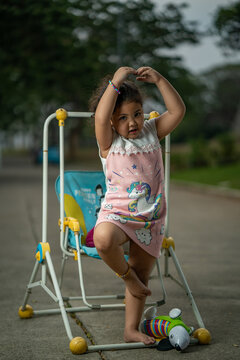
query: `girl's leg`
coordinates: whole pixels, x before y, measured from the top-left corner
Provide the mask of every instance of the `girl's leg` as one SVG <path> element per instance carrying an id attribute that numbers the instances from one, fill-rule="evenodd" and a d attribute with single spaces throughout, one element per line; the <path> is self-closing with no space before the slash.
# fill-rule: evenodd
<path id="1" fill-rule="evenodd" d="M 124 254 L 122 246 L 126 241 L 129 241 L 129 239 L 125 233 L 119 227 L 112 223 L 106 222 L 100 224 L 95 228 L 94 235 L 94 242 L 99 254 L 106 264 L 115 272 L 121 275 L 128 274 L 125 279 L 126 286 L 129 290 L 132 295 L 140 298 L 144 298 L 152 293 L 137 276 L 133 268 L 128 272 L 128 265 L 124 257 Z"/>
<path id="2" fill-rule="evenodd" d="M 125 300 L 126 304 L 125 319 L 125 323 L 124 340 L 127 342 L 142 342 L 147 345 L 148 344 L 153 344 L 155 341 L 155 339 L 140 332 L 139 330 L 139 326 L 144 308 L 146 297 L 140 298 L 134 297 L 127 286 L 126 291 L 126 296 Z M 146 287 L 148 284 L 148 280 L 156 260 L 156 259 L 141 249 L 138 245 L 131 241 L 130 248 L 130 254 L 129 263 L 132 269 L 134 269 L 138 277 L 144 284 Z"/>

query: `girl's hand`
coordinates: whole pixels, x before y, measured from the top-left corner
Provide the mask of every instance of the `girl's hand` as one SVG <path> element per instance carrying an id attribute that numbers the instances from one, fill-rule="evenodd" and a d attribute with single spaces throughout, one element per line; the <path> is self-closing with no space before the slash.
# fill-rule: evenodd
<path id="1" fill-rule="evenodd" d="M 147 82 L 149 83 L 153 83 L 157 84 L 162 77 L 158 72 L 150 67 L 140 67 L 137 71 L 136 75 L 136 79 L 139 81 Z"/>
<path id="2" fill-rule="evenodd" d="M 115 73 L 113 77 L 112 82 L 113 82 L 115 86 L 120 87 L 123 82 L 123 81 L 127 79 L 128 75 L 132 74 L 137 75 L 137 71 L 134 68 L 130 67 L 120 67 Z"/>

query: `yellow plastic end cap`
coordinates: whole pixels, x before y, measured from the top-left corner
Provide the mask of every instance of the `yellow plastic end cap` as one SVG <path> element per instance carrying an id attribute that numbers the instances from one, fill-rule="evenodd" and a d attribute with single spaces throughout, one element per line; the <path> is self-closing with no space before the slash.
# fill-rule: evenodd
<path id="1" fill-rule="evenodd" d="M 56 116 L 57 120 L 62 121 L 64 121 L 66 119 L 68 115 L 66 110 L 62 108 L 59 108 L 56 112 Z"/>
<path id="2" fill-rule="evenodd" d="M 77 261 L 78 259 L 78 254 L 76 250 L 73 250 L 74 256 L 74 260 Z"/>
<path id="3" fill-rule="evenodd" d="M 41 255 L 40 256 L 40 251 L 38 251 L 35 256 L 36 259 L 39 263 L 40 259 Z"/>
<path id="4" fill-rule="evenodd" d="M 157 111 L 153 111 L 151 112 L 150 112 L 149 116 L 149 120 L 157 117 L 160 115 Z"/>
<path id="5" fill-rule="evenodd" d="M 199 344 L 206 345 L 210 343 L 211 339 L 211 335 L 209 331 L 207 329 L 203 328 L 200 328 L 194 331 L 196 332 L 193 333 L 193 337 L 198 339 L 199 343 Z"/>
<path id="6" fill-rule="evenodd" d="M 18 314 L 20 318 L 24 319 L 31 318 L 33 315 L 33 308 L 31 306 L 27 304 L 25 307 L 25 310 L 22 310 L 22 305 L 19 309 Z"/>
<path id="7" fill-rule="evenodd" d="M 37 247 L 37 248 L 36 252 L 35 257 L 38 262 L 42 263 L 46 256 L 46 252 L 49 252 L 50 254 L 50 246 L 48 242 L 40 242 Z"/>
<path id="8" fill-rule="evenodd" d="M 75 354 L 82 354 L 86 352 L 88 347 L 85 339 L 81 337 L 74 337 L 70 342 L 69 347 L 72 353 Z"/>
<path id="9" fill-rule="evenodd" d="M 162 248 L 169 249 L 170 245 L 175 251 L 175 243 L 173 238 L 171 237 L 167 237 L 169 238 L 164 238 L 162 244 Z"/>
<path id="10" fill-rule="evenodd" d="M 48 242 L 41 242 L 40 245 L 41 243 L 43 254 L 43 259 L 45 259 L 45 253 L 48 251 L 50 254 L 50 246 Z"/>
<path id="11" fill-rule="evenodd" d="M 79 232 L 80 230 L 80 226 L 78 221 L 77 220 L 73 222 L 72 222 L 70 226 L 70 228 L 71 228 L 73 232 Z"/>
<path id="12" fill-rule="evenodd" d="M 67 217 L 66 220 L 66 226 L 67 226 L 74 232 L 79 232 L 80 230 L 80 226 L 78 220 L 72 217 Z"/>

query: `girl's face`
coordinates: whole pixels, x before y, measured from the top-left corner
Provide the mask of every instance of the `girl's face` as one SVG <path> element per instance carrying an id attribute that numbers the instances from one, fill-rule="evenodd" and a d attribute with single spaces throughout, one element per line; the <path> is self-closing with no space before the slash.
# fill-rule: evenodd
<path id="1" fill-rule="evenodd" d="M 142 105 L 138 103 L 134 102 L 123 102 L 115 111 L 112 116 L 111 122 L 118 134 L 126 138 L 133 139 L 137 138 L 141 131 L 143 127 L 144 119 L 144 115 Z"/>

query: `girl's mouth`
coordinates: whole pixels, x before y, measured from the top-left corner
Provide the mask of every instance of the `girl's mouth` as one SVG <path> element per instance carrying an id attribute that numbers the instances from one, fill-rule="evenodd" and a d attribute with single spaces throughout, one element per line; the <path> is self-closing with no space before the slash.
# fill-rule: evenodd
<path id="1" fill-rule="evenodd" d="M 137 133 L 137 129 L 131 129 L 130 131 L 129 129 L 129 134 L 136 134 Z"/>

